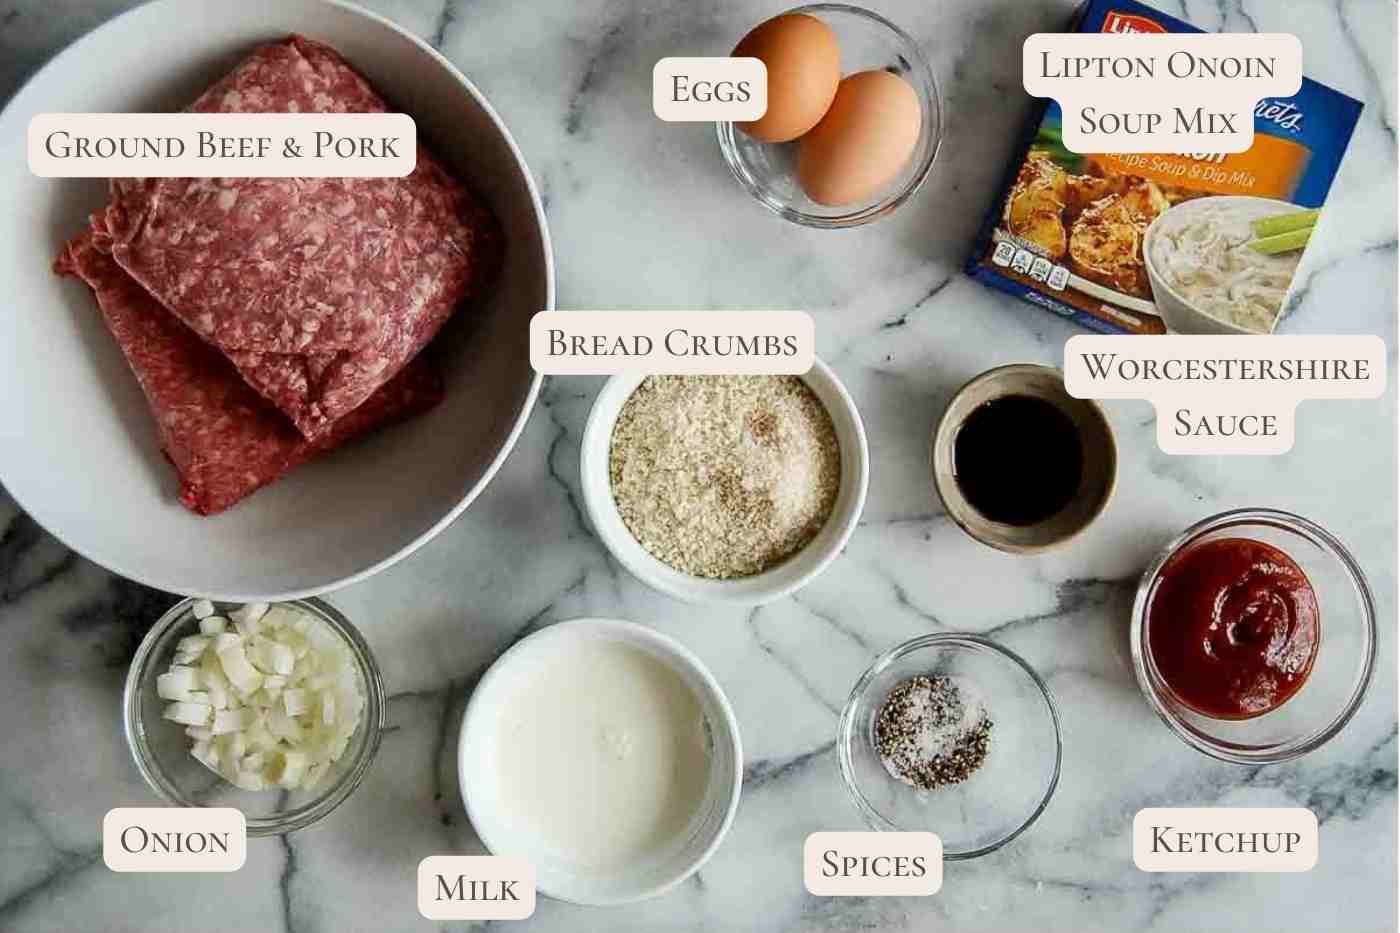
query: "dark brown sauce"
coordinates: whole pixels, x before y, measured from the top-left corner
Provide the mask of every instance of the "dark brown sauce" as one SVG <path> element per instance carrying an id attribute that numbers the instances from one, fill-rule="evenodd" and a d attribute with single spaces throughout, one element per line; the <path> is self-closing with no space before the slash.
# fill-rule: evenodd
<path id="1" fill-rule="evenodd" d="M 1059 407 L 1044 399 L 1023 395 L 1010 395 L 988 401 L 971 412 L 958 431 L 954 441 L 954 473 L 957 484 L 970 504 L 987 519 L 1015 526 L 1032 526 L 1055 515 L 1072 501 L 1080 485 L 1083 469 L 1083 446 L 1074 423 Z"/>

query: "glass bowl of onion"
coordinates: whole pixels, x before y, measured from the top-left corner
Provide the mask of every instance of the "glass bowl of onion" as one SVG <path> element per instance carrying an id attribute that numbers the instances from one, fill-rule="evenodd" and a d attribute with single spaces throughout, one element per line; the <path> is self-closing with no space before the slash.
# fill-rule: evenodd
<path id="1" fill-rule="evenodd" d="M 137 768 L 153 791 L 171 805 L 188 807 L 211 806 L 235 807 L 245 815 L 249 837 L 284 834 L 310 826 L 340 805 L 362 781 L 380 744 L 386 701 L 380 673 L 364 639 L 339 610 L 319 599 L 243 604 L 188 598 L 175 605 L 153 625 L 138 648 L 127 677 L 123 698 L 125 734 Z"/>

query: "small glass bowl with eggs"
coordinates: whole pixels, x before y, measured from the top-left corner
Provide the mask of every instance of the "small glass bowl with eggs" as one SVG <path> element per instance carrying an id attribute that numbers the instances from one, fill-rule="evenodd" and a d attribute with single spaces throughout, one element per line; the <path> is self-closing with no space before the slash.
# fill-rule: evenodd
<path id="1" fill-rule="evenodd" d="M 717 123 L 720 148 L 735 179 L 764 206 L 791 222 L 818 228 L 842 228 L 866 224 L 889 214 L 914 195 L 930 171 L 943 136 L 943 108 L 939 87 L 926 59 L 911 36 L 877 13 L 846 4 L 822 3 L 795 8 L 757 25 L 737 44 L 732 55 L 762 59 L 768 72 L 768 108 L 762 119 L 749 123 Z"/>
<path id="2" fill-rule="evenodd" d="M 379 746 L 386 705 L 381 676 L 367 644 L 348 619 L 327 602 L 313 598 L 276 603 L 231 603 L 189 598 L 176 604 L 152 626 L 140 645 L 128 673 L 123 698 L 125 734 L 137 768 L 153 791 L 172 806 L 233 806 L 244 812 L 249 836 L 277 835 L 305 828 L 330 813 L 360 785 Z"/>

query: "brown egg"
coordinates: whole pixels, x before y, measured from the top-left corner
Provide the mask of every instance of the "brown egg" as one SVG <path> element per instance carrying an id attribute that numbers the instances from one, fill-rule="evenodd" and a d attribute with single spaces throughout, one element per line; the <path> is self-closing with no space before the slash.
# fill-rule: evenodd
<path id="1" fill-rule="evenodd" d="M 765 115 L 757 121 L 736 124 L 748 135 L 763 142 L 785 142 L 801 136 L 817 124 L 833 101 L 840 79 L 840 53 L 835 34 L 823 21 L 805 14 L 785 14 L 761 23 L 746 35 L 733 50 L 732 56 L 758 58 L 765 63 L 768 79 L 768 106 Z"/>
<path id="2" fill-rule="evenodd" d="M 835 99 L 819 124 L 799 140 L 797 164 L 798 181 L 806 194 L 815 202 L 829 206 L 844 206 L 870 198 L 899 174 L 914 151 L 921 133 L 922 113 L 919 97 L 911 85 L 892 73 L 877 70 L 854 73 L 841 81 Z"/>

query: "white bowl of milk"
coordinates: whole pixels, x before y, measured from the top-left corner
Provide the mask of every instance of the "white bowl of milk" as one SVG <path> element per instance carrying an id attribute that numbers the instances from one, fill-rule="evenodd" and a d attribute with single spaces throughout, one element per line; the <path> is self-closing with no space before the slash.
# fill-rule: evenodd
<path id="1" fill-rule="evenodd" d="M 534 865 L 539 892 L 560 900 L 589 905 L 615 905 L 657 896 L 690 876 L 715 852 L 732 821 L 742 786 L 742 752 L 736 717 L 717 682 L 696 656 L 674 640 L 631 622 L 581 618 L 552 625 L 515 644 L 492 665 L 475 689 L 462 719 L 457 769 L 467 814 L 483 843 L 494 854 L 524 857 Z"/>

